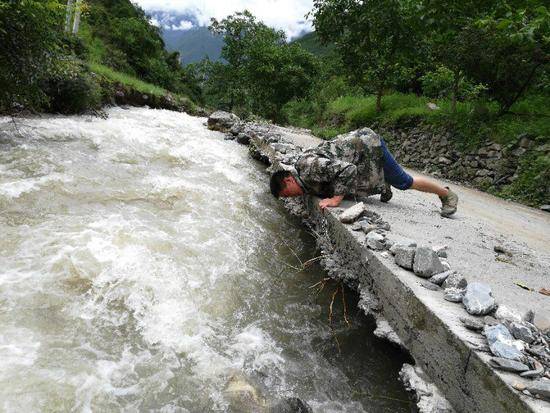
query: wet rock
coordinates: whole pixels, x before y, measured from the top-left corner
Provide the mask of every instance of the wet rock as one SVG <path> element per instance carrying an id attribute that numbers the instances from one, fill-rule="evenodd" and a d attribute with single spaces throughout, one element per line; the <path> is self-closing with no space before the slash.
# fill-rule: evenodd
<path id="1" fill-rule="evenodd" d="M 468 330 L 479 332 L 482 331 L 484 327 L 484 323 L 478 320 L 464 317 L 463 316 L 460 320 Z"/>
<path id="2" fill-rule="evenodd" d="M 208 119 L 208 129 L 224 132 L 230 131 L 232 127 L 235 123 L 240 121 L 238 117 L 234 114 L 223 111 L 217 111 L 212 113 Z"/>
<path id="3" fill-rule="evenodd" d="M 429 281 L 423 281 L 419 284 L 421 284 L 421 286 L 432 291 L 437 291 L 441 290 L 441 287 Z"/>
<path id="4" fill-rule="evenodd" d="M 495 356 L 518 361 L 522 361 L 524 357 L 521 351 L 516 347 L 512 336 L 506 327 L 502 324 L 498 324 L 494 326 L 487 326 L 484 328 L 484 332 L 490 347 L 491 351 Z"/>
<path id="5" fill-rule="evenodd" d="M 450 413 L 454 412 L 453 408 L 435 385 L 429 382 L 427 377 L 421 368 L 417 366 L 413 366 L 408 364 L 404 364 L 399 374 L 400 379 L 403 383 L 406 389 L 414 393 L 416 398 L 418 410 L 421 413 Z"/>
<path id="6" fill-rule="evenodd" d="M 527 389 L 530 393 L 541 396 L 542 397 L 546 399 L 550 399 L 550 380 L 543 380 L 541 379 L 527 385 Z"/>
<path id="7" fill-rule="evenodd" d="M 250 141 L 250 136 L 247 134 L 243 133 L 239 133 L 236 139 L 238 143 L 245 145 L 249 145 Z"/>
<path id="8" fill-rule="evenodd" d="M 462 302 L 464 295 L 465 290 L 452 287 L 445 289 L 445 292 L 444 299 L 448 301 L 457 303 Z"/>
<path id="9" fill-rule="evenodd" d="M 520 373 L 528 371 L 529 367 L 523 363 L 517 361 L 504 358 L 497 357 L 490 359 L 490 364 L 494 367 L 501 370 L 508 371 L 516 373 Z"/>
<path id="10" fill-rule="evenodd" d="M 313 412 L 310 406 L 299 398 L 291 397 L 279 401 L 272 406 L 268 407 L 268 413 L 311 413 Z"/>
<path id="11" fill-rule="evenodd" d="M 351 223 L 357 220 L 365 211 L 365 206 L 363 202 L 360 202 L 345 210 L 342 213 L 339 218 L 342 223 Z"/>
<path id="12" fill-rule="evenodd" d="M 444 272 L 445 269 L 442 264 L 437 254 L 429 247 L 418 247 L 415 252 L 413 267 L 413 270 L 416 275 L 424 278 L 428 278 L 438 273 Z"/>
<path id="13" fill-rule="evenodd" d="M 496 309 L 496 302 L 492 294 L 491 288 L 487 284 L 476 282 L 467 285 L 465 294 L 463 299 L 463 303 L 468 313 L 475 315 L 485 315 Z"/>
<path id="14" fill-rule="evenodd" d="M 461 275 L 457 273 L 451 273 L 442 284 L 442 287 L 446 289 L 449 288 L 454 288 L 462 290 L 466 288 L 467 284 L 467 282 L 465 278 Z"/>
<path id="15" fill-rule="evenodd" d="M 512 322 L 509 326 L 509 330 L 514 337 L 527 343 L 530 344 L 535 340 L 535 336 L 529 327 L 525 325 L 516 322 Z"/>
<path id="16" fill-rule="evenodd" d="M 395 249 L 395 245 L 391 248 L 394 248 L 394 252 L 395 263 L 401 267 L 411 271 L 413 267 L 415 253 L 416 249 L 411 247 L 397 246 Z"/>
<path id="17" fill-rule="evenodd" d="M 384 236 L 376 232 L 369 232 L 366 237 L 366 241 L 367 247 L 368 247 L 374 250 L 381 250 L 385 249 L 384 242 Z"/>
<path id="18" fill-rule="evenodd" d="M 441 286 L 446 279 L 452 274 L 455 272 L 453 271 L 446 271 L 436 274 L 429 279 L 429 281 L 437 285 Z"/>

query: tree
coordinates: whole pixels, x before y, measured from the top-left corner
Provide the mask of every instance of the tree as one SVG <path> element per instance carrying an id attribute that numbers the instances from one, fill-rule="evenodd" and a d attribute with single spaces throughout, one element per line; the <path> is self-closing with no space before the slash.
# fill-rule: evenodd
<path id="1" fill-rule="evenodd" d="M 373 87 L 377 97 L 376 107 L 377 111 L 381 111 L 381 100 L 384 92 L 409 65 L 410 61 L 413 57 L 416 36 L 414 18 L 410 3 L 398 0 L 315 0 L 312 13 L 315 29 L 324 44 L 334 43 L 342 58 L 343 63 L 354 79 L 366 89 Z"/>
<path id="2" fill-rule="evenodd" d="M 310 88 L 318 69 L 317 59 L 298 45 L 289 45 L 283 32 L 275 30 L 258 21 L 250 12 L 244 10 L 219 21 L 213 18 L 210 30 L 215 34 L 223 36 L 224 44 L 221 55 L 227 63 L 210 65 L 212 72 L 207 77 L 216 87 L 205 87 L 216 95 L 219 103 L 238 111 L 255 113 L 273 120 L 280 120 L 282 106 L 291 99 L 305 96 Z"/>
<path id="3" fill-rule="evenodd" d="M 8 2 L 0 2 L 0 107 L 7 109 L 14 103 L 25 106 L 36 106 L 45 101 L 46 97 L 41 88 L 41 82 L 53 69 L 56 62 L 56 57 L 63 54 L 62 30 L 64 19 L 64 5 L 54 0 L 41 1 L 29 0 L 17 0 Z"/>
<path id="4" fill-rule="evenodd" d="M 488 15 L 474 21 L 472 25 L 463 31 L 463 44 L 464 56 L 463 63 L 465 70 L 471 78 L 486 85 L 489 93 L 500 105 L 499 115 L 508 112 L 514 103 L 523 96 L 542 71 L 547 70 L 550 64 L 550 14 L 547 8 L 533 1 L 522 4 L 509 4 L 505 2 L 501 3 L 497 9 Z"/>

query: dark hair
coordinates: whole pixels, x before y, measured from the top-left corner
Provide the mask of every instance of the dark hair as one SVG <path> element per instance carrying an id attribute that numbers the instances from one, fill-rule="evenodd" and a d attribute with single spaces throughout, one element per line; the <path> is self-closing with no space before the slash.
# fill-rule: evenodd
<path id="1" fill-rule="evenodd" d="M 281 170 L 272 174 L 270 181 L 270 189 L 272 194 L 275 198 L 279 198 L 279 194 L 284 188 L 283 180 L 292 174 L 289 171 Z"/>

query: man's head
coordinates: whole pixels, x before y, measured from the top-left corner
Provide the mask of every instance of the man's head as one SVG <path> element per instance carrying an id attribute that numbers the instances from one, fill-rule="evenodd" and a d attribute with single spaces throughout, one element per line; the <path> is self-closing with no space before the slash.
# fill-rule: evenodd
<path id="1" fill-rule="evenodd" d="M 303 195 L 304 193 L 303 189 L 289 171 L 277 171 L 271 176 L 270 185 L 271 192 L 276 198 L 283 197 L 293 197 Z"/>

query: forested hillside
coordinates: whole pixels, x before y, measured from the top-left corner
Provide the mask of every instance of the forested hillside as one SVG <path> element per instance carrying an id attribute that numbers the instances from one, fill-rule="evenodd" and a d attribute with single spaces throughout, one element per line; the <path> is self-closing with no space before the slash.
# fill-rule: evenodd
<path id="1" fill-rule="evenodd" d="M 343 0 L 317 0 L 310 14 L 316 31 L 288 45 L 283 33 L 267 27 L 247 13 L 240 13 L 212 23 L 211 30 L 225 38 L 222 54 L 227 63 L 205 63 L 192 67 L 202 81 L 203 98 L 208 105 L 233 111 L 244 117 L 257 116 L 312 129 L 317 135 L 328 138 L 352 129 L 367 126 L 402 128 L 420 126 L 454 136 L 449 151 L 458 154 L 495 143 L 499 147 L 514 148 L 521 139 L 529 147 L 518 149 L 520 168 L 501 179 L 476 176 L 481 188 L 534 205 L 550 202 L 550 14 L 543 0 L 444 1 L 434 2 L 428 0 L 363 2 Z"/>
<path id="2" fill-rule="evenodd" d="M 133 90 L 159 95 L 169 93 L 193 96 L 195 92 L 185 70 L 180 66 L 178 53 L 167 53 L 158 29 L 150 24 L 144 12 L 127 0 L 90 0 L 80 3 L 80 8 L 72 11 L 81 13 L 81 22 L 77 33 L 72 33 L 72 20 L 66 25 L 67 7 L 65 1 L 57 0 L 38 1 L 34 0 L 19 0 L 0 4 L 0 77 L 0 111 L 9 111 L 25 109 L 70 113 L 98 107 L 109 98 L 109 94 L 114 93 L 113 84 L 120 84 Z"/>

